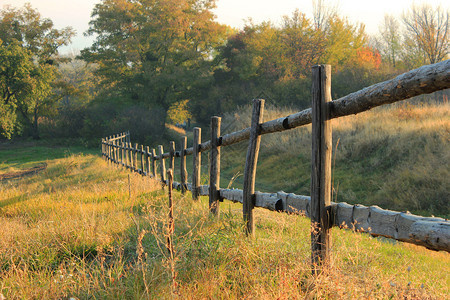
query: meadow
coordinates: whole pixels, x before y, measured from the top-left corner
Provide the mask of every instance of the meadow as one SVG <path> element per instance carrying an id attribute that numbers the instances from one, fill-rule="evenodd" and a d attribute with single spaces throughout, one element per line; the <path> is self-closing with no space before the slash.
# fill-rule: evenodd
<path id="1" fill-rule="evenodd" d="M 332 266 L 319 276 L 312 276 L 310 262 L 310 220 L 302 216 L 255 209 L 256 233 L 254 240 L 246 238 L 243 231 L 242 206 L 228 201 L 221 203 L 221 215 L 216 219 L 209 214 L 207 197 L 194 202 L 189 194 L 174 193 L 175 232 L 174 237 L 175 258 L 171 258 L 166 251 L 168 196 L 158 182 L 110 165 L 99 156 L 98 150 L 54 146 L 44 143 L 2 145 L 0 153 L 0 173 L 12 172 L 45 163 L 47 168 L 35 175 L 0 181 L 0 294 L 7 299 L 220 299 L 446 299 L 450 293 L 450 254 L 354 232 L 333 228 Z M 401 106 L 391 110 L 381 110 L 337 120 L 335 133 L 339 134 L 335 162 L 335 182 L 340 181 L 337 199 L 344 191 L 344 180 L 336 175 L 342 172 L 347 176 L 354 173 L 356 182 L 365 167 L 372 179 L 363 181 L 370 184 L 379 177 L 388 185 L 390 173 L 405 172 L 399 169 L 410 157 L 400 162 L 391 161 L 384 177 L 376 167 L 388 164 L 371 155 L 370 149 L 385 140 L 417 146 L 411 135 L 420 133 L 421 148 L 408 148 L 394 143 L 393 149 L 372 150 L 376 153 L 395 149 L 416 153 L 427 162 L 431 154 L 438 156 L 432 162 L 435 176 L 448 192 L 448 177 L 442 177 L 446 171 L 437 162 L 448 157 L 448 150 L 437 147 L 439 141 L 448 142 L 448 104 L 444 109 L 431 106 L 405 108 Z M 257 186 L 274 191 L 281 186 L 285 189 L 299 187 L 297 171 L 307 144 L 308 127 L 278 136 L 264 136 L 257 176 Z M 223 150 L 223 166 L 230 175 L 236 174 L 243 145 Z M 417 163 L 418 167 L 408 166 L 415 177 L 430 175 L 423 165 Z M 234 126 L 239 127 L 246 122 L 243 113 L 234 118 Z M 355 161 L 341 170 L 339 163 L 349 156 Z M 222 186 L 239 185 L 239 174 L 235 181 L 224 182 Z M 271 109 L 267 118 L 286 112 Z M 393 137 L 384 137 L 387 130 L 395 133 Z M 355 198 L 360 203 L 366 198 L 359 198 L 356 189 Z M 411 132 L 410 136 L 403 137 L 404 132 Z M 229 156 L 235 152 L 235 161 Z"/>

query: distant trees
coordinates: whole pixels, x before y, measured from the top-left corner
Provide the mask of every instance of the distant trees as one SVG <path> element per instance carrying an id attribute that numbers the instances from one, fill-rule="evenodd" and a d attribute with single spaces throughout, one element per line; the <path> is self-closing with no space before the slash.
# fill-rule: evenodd
<path id="1" fill-rule="evenodd" d="M 440 7 L 434 8 L 424 3 L 422 6 L 417 6 L 413 5 L 410 10 L 403 14 L 402 20 L 406 27 L 405 36 L 405 41 L 409 48 L 417 48 L 424 57 L 426 62 L 432 64 L 443 60 L 449 53 L 449 12 L 444 10 Z"/>
<path id="2" fill-rule="evenodd" d="M 430 64 L 438 62 L 448 58 L 449 52 L 449 12 L 440 7 L 433 7 L 427 4 L 419 6 L 413 5 L 403 13 L 400 22 L 392 16 L 385 15 L 384 21 L 380 27 L 380 34 L 377 38 L 376 45 L 382 55 L 383 59 L 392 67 L 400 71 L 415 68 L 425 64 Z"/>
<path id="3" fill-rule="evenodd" d="M 41 17 L 39 13 L 28 4 L 21 9 L 8 7 L 0 12 L 0 116 L 1 134 L 9 139 L 15 131 L 23 129 L 30 130 L 33 138 L 39 139 L 38 118 L 52 109 L 56 99 L 52 95 L 53 86 L 56 77 L 57 51 L 59 47 L 68 43 L 73 33 L 71 27 L 60 30 L 54 29 L 52 21 Z"/>

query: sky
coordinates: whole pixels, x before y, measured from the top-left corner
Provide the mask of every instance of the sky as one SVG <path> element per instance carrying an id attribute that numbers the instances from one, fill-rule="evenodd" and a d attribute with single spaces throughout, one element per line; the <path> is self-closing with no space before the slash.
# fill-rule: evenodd
<path id="1" fill-rule="evenodd" d="M 312 19 L 312 0 L 216 0 L 217 7 L 214 11 L 218 22 L 241 29 L 250 17 L 255 24 L 264 21 L 271 21 L 275 24 L 280 24 L 283 15 L 291 15 L 297 8 Z M 27 3 L 31 3 L 32 7 L 38 10 L 43 17 L 50 18 L 58 29 L 69 26 L 76 30 L 77 34 L 72 40 L 72 44 L 63 48 L 62 53 L 77 52 L 82 49 L 89 46 L 95 38 L 82 36 L 84 32 L 88 29 L 91 12 L 95 4 L 101 0 L 0 0 L 0 6 L 2 10 L 6 4 L 15 7 L 20 7 Z M 413 4 L 429 3 L 433 6 L 440 5 L 444 8 L 449 9 L 448 1 L 436 0 L 415 1 L 410 0 L 325 0 L 326 4 L 337 8 L 339 15 L 347 17 L 352 24 L 364 23 L 367 34 L 376 35 L 386 13 L 400 18 L 401 14 Z"/>

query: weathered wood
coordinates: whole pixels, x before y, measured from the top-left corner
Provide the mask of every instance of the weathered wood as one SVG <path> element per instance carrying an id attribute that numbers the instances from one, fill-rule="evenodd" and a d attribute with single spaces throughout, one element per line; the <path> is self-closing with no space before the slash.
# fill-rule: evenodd
<path id="1" fill-rule="evenodd" d="M 140 152 L 140 162 L 141 168 L 139 173 L 143 175 L 145 175 L 146 174 L 144 166 L 144 147 L 145 146 L 141 145 Z"/>
<path id="2" fill-rule="evenodd" d="M 191 189 L 193 199 L 197 201 L 199 193 L 198 189 L 200 184 L 201 176 L 201 153 L 199 147 L 201 143 L 201 128 L 197 127 L 195 127 L 193 133 L 194 133 L 193 142 L 193 163 L 192 186 L 192 191 Z"/>
<path id="3" fill-rule="evenodd" d="M 166 185 L 166 178 L 165 163 L 164 159 L 161 159 L 160 164 L 160 170 L 161 182 L 163 183 L 163 187 L 165 183 Z M 158 146 L 160 155 L 162 156 L 163 152 L 164 153 L 162 144 Z"/>
<path id="4" fill-rule="evenodd" d="M 167 170 L 168 185 L 169 207 L 168 219 L 167 230 L 167 244 L 166 246 L 171 259 L 172 261 L 174 257 L 173 236 L 172 238 L 174 231 L 174 225 L 173 204 L 173 196 L 172 198 L 173 191 L 172 193 L 173 185 L 173 171 L 174 170 L 171 169 Z"/>
<path id="5" fill-rule="evenodd" d="M 121 142 L 121 151 L 120 149 L 121 155 L 121 165 L 124 166 L 125 164 L 125 146 L 124 142 L 125 143 L 123 139 Z"/>
<path id="6" fill-rule="evenodd" d="M 450 221 L 440 218 L 423 217 L 410 214 L 411 213 L 398 212 L 382 209 L 376 206 L 367 207 L 362 205 L 350 205 L 346 203 L 331 204 L 335 207 L 334 225 L 343 228 L 347 228 L 362 232 L 366 232 L 374 236 L 381 236 L 405 242 L 421 245 L 433 250 L 441 250 L 450 252 Z"/>
<path id="7" fill-rule="evenodd" d="M 331 69 L 330 65 L 319 65 L 313 67 L 312 82 L 312 157 L 311 180 L 311 240 L 313 273 L 320 272 L 320 265 L 325 264 L 329 258 L 329 254 L 331 247 L 331 237 L 330 230 L 331 226 L 330 217 L 331 193 L 331 165 L 332 143 L 332 135 L 331 122 L 329 118 L 329 107 L 325 104 L 331 101 Z"/>
<path id="8" fill-rule="evenodd" d="M 185 150 L 187 146 L 187 138 L 185 135 L 181 140 L 181 145 L 180 158 L 181 156 L 180 163 L 180 169 L 181 187 L 181 191 L 184 195 L 187 189 L 187 177 L 188 177 L 186 165 L 186 159 Z"/>
<path id="9" fill-rule="evenodd" d="M 135 166 L 134 163 L 134 152 L 132 147 L 132 143 L 129 143 L 129 147 L 128 151 L 129 150 L 130 166 L 130 170 L 133 171 Z"/>
<path id="10" fill-rule="evenodd" d="M 246 235 L 254 236 L 254 230 L 253 209 L 255 204 L 254 201 L 256 170 L 261 138 L 259 132 L 261 127 L 259 127 L 263 120 L 264 104 L 264 100 L 260 99 L 253 99 L 253 105 L 251 123 L 251 129 L 248 150 L 247 149 L 246 161 L 244 171 L 243 200 L 243 217 L 245 225 L 244 228 Z"/>
<path id="11" fill-rule="evenodd" d="M 221 143 L 219 139 L 220 135 L 221 118 L 216 116 L 211 118 L 211 142 L 212 146 L 210 154 L 210 180 L 209 203 L 210 212 L 217 216 L 220 214 L 219 208 L 219 204 L 220 198 L 219 192 L 220 187 L 220 147 Z"/>
<path id="12" fill-rule="evenodd" d="M 138 157 L 138 143 L 135 143 L 135 146 L 133 150 L 134 152 L 134 171 L 139 173 L 138 160 L 137 155 Z"/>
<path id="13" fill-rule="evenodd" d="M 169 160 L 169 167 L 172 171 L 176 170 L 174 169 L 175 165 L 174 163 L 175 155 L 175 143 L 174 141 L 170 141 L 169 146 L 169 155 L 170 153 Z"/>
<path id="14" fill-rule="evenodd" d="M 154 148 L 153 147 L 151 154 L 152 173 L 154 178 L 157 179 L 156 165 L 156 161 L 155 156 L 156 158 L 156 152 Z"/>
<path id="15" fill-rule="evenodd" d="M 128 161 L 129 163 L 128 150 L 128 144 L 126 141 L 124 144 L 124 150 L 125 162 L 124 160 L 125 168 L 127 169 L 129 168 Z"/>
<path id="16" fill-rule="evenodd" d="M 152 175 L 151 176 L 151 172 L 150 168 L 151 170 L 150 163 L 151 165 L 150 159 L 151 153 L 150 155 L 150 150 L 149 146 L 146 146 L 145 157 L 146 169 L 145 171 L 146 175 L 151 177 Z"/>

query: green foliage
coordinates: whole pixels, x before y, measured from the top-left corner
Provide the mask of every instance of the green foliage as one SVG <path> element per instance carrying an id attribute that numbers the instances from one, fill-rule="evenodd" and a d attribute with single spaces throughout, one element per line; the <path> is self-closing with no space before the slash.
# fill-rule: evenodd
<path id="1" fill-rule="evenodd" d="M 0 58 L 1 62 L 0 73 L 0 103 L 2 114 L 1 120 L 2 134 L 10 138 L 13 133 L 14 126 L 10 125 L 19 120 L 30 131 L 34 138 L 39 139 L 38 118 L 48 113 L 53 109 L 56 99 L 50 96 L 57 71 L 54 65 L 56 63 L 55 56 L 59 47 L 68 43 L 74 32 L 69 28 L 54 30 L 52 20 L 41 18 L 40 14 L 27 3 L 22 9 L 17 9 L 8 7 L 0 12 Z M 18 114 L 18 119 L 13 115 Z"/>
<path id="2" fill-rule="evenodd" d="M 98 63 L 98 69 L 96 73 L 101 76 L 103 87 L 107 90 L 114 90 L 125 99 L 162 109 L 163 114 L 159 132 L 164 133 L 165 115 L 173 103 L 189 98 L 191 92 L 199 82 L 209 79 L 210 57 L 215 47 L 223 42 L 225 31 L 225 27 L 216 23 L 211 10 L 214 6 L 214 1 L 181 1 L 177 0 L 163 1 L 125 1 L 113 0 L 100 3 L 95 6 L 89 32 L 96 35 L 96 41 L 93 46 L 82 51 L 82 56 L 86 61 Z"/>
<path id="3" fill-rule="evenodd" d="M 192 116 L 188 109 L 189 107 L 189 100 L 183 100 L 176 103 L 175 103 L 169 108 L 168 113 L 168 119 L 169 123 L 173 124 L 187 122 L 188 119 L 192 117 Z"/>

